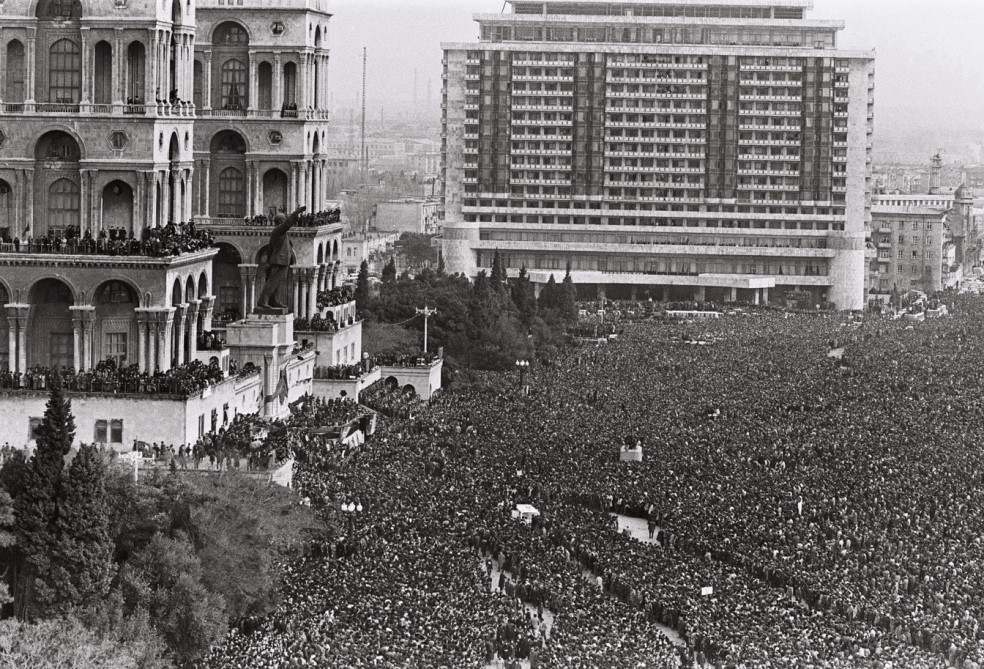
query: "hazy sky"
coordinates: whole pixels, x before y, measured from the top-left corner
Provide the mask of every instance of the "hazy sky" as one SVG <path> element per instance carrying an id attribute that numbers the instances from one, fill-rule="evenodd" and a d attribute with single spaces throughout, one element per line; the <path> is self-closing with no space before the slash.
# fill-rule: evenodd
<path id="1" fill-rule="evenodd" d="M 981 110 L 984 100 L 984 0 L 816 0 L 810 17 L 843 19 L 847 24 L 839 43 L 846 48 L 876 49 L 876 110 L 879 132 L 896 123 L 913 128 L 956 127 L 984 136 Z M 337 104 L 355 99 L 361 87 L 361 47 L 369 47 L 368 103 L 375 119 L 384 101 L 391 107 L 414 100 L 414 78 L 417 71 L 417 95 L 421 106 L 426 102 L 428 79 L 432 87 L 432 105 L 440 105 L 442 41 L 477 41 L 478 29 L 471 15 L 478 12 L 498 13 L 504 8 L 501 0 L 331 0 L 331 67 L 332 89 Z"/>

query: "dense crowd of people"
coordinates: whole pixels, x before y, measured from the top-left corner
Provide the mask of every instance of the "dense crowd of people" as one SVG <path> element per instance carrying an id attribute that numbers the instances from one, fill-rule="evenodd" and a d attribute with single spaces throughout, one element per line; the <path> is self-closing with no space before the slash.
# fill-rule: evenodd
<path id="1" fill-rule="evenodd" d="M 430 352 L 418 352 L 413 354 L 385 353 L 378 354 L 372 357 L 375 365 L 406 367 L 425 367 L 430 365 L 437 360 L 437 355 Z"/>
<path id="2" fill-rule="evenodd" d="M 304 332 L 336 332 L 343 327 L 350 325 L 354 323 L 354 319 L 350 318 L 345 322 L 339 323 L 335 318 L 333 312 L 327 312 L 324 318 L 316 312 L 310 319 L 304 318 L 299 318 L 295 320 L 295 331 Z"/>
<path id="3" fill-rule="evenodd" d="M 296 227 L 316 227 L 340 222 L 342 213 L 340 207 L 336 207 L 331 209 L 322 211 L 315 213 L 304 213 L 299 216 Z M 254 216 L 248 216 L 243 219 L 244 224 L 250 226 L 273 226 L 272 220 L 273 216 L 269 216 L 265 214 L 261 214 Z"/>
<path id="4" fill-rule="evenodd" d="M 355 296 L 354 287 L 350 285 L 343 285 L 327 290 L 321 291 L 317 297 L 318 308 L 328 308 L 347 304 L 355 300 Z"/>
<path id="5" fill-rule="evenodd" d="M 135 238 L 132 231 L 128 232 L 121 229 L 102 230 L 94 237 L 89 229 L 82 233 L 76 226 L 41 236 L 7 237 L 0 239 L 1 248 L 6 252 L 42 254 L 70 254 L 93 255 L 166 257 L 196 252 L 213 246 L 213 238 L 207 230 L 198 229 L 193 222 L 183 223 L 169 223 L 162 227 L 144 228 L 139 238 Z"/>
<path id="6" fill-rule="evenodd" d="M 979 669 L 984 658 L 983 468 L 976 439 L 983 429 L 984 300 L 947 295 L 948 318 L 923 322 L 751 309 L 718 319 L 626 323 L 619 338 L 605 345 L 575 347 L 533 370 L 530 394 L 516 393 L 509 377 L 492 374 L 390 420 L 359 450 L 321 450 L 296 470 L 295 485 L 332 527 L 319 550 L 287 568 L 284 604 L 252 634 L 236 633 L 204 662 L 206 667 L 343 666 L 359 667 L 488 666 L 497 659 L 545 667 L 669 667 L 674 666 L 914 669 Z M 653 540 L 646 543 L 618 533 L 611 512 L 647 519 Z M 620 462 L 619 452 L 625 443 L 643 445 L 644 462 Z M 540 512 L 531 525 L 514 518 L 516 504 L 533 504 Z M 540 611 L 553 617 L 548 637 L 540 630 Z M 714 341 L 721 345 L 691 346 L 692 341 Z"/>
<path id="7" fill-rule="evenodd" d="M 167 395 L 188 397 L 222 381 L 225 375 L 217 364 L 208 365 L 196 360 L 163 372 L 150 373 L 140 372 L 137 365 L 124 366 L 119 364 L 112 358 L 99 363 L 91 369 L 77 370 L 71 367 L 64 367 L 60 370 L 37 366 L 28 369 L 23 373 L 6 371 L 0 372 L 0 390 L 46 390 L 52 386 L 53 377 L 59 377 L 63 388 L 69 391 L 156 395 Z"/>
<path id="8" fill-rule="evenodd" d="M 218 333 L 210 331 L 204 331 L 198 334 L 197 341 L 197 348 L 201 351 L 220 351 L 226 349 L 226 343 Z"/>

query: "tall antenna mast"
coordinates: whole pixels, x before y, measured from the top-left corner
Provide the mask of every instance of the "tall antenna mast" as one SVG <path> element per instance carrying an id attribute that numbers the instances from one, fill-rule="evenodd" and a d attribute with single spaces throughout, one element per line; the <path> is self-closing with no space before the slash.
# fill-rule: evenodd
<path id="1" fill-rule="evenodd" d="M 366 147 L 366 139 L 365 135 L 366 123 L 366 79 L 367 57 L 367 50 L 364 46 L 363 53 L 362 91 L 362 106 L 361 129 L 361 156 L 363 176 L 367 172 L 368 166 Z"/>

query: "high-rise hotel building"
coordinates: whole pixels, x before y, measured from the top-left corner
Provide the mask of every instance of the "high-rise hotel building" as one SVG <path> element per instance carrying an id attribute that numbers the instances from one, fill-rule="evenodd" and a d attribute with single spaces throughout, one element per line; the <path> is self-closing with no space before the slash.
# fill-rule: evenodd
<path id="1" fill-rule="evenodd" d="M 508 0 L 511 13 L 477 15 L 481 42 L 445 44 L 443 163 L 444 253 L 448 270 L 473 276 L 490 266 L 498 249 L 512 274 L 526 266 L 534 282 L 559 281 L 568 267 L 582 294 L 661 299 L 774 301 L 792 291 L 849 310 L 864 305 L 873 123 L 874 53 L 836 48 L 841 22 L 805 18 L 813 0 Z"/>

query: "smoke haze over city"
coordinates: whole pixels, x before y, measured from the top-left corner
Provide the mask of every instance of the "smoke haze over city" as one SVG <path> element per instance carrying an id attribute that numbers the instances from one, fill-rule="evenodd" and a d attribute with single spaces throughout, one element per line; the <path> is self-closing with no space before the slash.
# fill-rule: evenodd
<path id="1" fill-rule="evenodd" d="M 984 25 L 984 3 L 968 0 L 816 0 L 811 18 L 843 20 L 846 26 L 840 37 L 840 48 L 876 49 L 876 160 L 921 159 L 940 148 L 952 159 L 979 160 L 984 133 L 977 111 L 984 102 L 984 80 L 979 75 L 979 64 L 984 61 L 984 46 L 978 38 Z M 336 109 L 350 108 L 357 101 L 361 87 L 361 59 L 363 46 L 369 45 L 367 98 L 369 118 L 398 117 L 417 99 L 417 109 L 438 118 L 440 111 L 442 42 L 465 42 L 478 40 L 478 25 L 471 19 L 474 13 L 498 13 L 504 8 L 501 0 L 335 0 L 332 4 L 331 83 Z"/>

